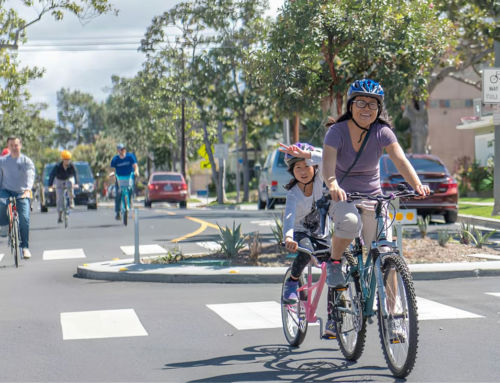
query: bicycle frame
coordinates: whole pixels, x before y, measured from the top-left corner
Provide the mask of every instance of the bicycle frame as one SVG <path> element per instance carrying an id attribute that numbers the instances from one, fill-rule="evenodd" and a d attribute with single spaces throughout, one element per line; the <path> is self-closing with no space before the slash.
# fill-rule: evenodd
<path id="1" fill-rule="evenodd" d="M 119 190 L 120 194 L 121 192 L 120 205 L 123 210 L 122 211 L 131 209 L 130 208 L 130 198 L 132 193 L 131 193 L 133 182 L 133 177 L 132 175 L 128 176 L 120 176 L 116 175 L 118 183 Z"/>
<path id="2" fill-rule="evenodd" d="M 306 319 L 308 323 L 314 323 L 321 319 L 316 316 L 316 312 L 318 304 L 322 294 L 323 289 L 325 285 L 326 277 L 326 262 L 318 263 L 317 259 L 312 255 L 311 256 L 312 258 L 308 265 L 308 269 L 307 282 L 301 287 L 297 290 L 298 292 L 305 291 L 307 294 L 307 299 L 305 302 Z M 312 278 L 312 267 L 313 263 L 321 269 L 321 274 L 319 280 L 313 283 Z"/>
<path id="3" fill-rule="evenodd" d="M 366 260 L 364 261 L 362 252 L 363 242 L 361 238 L 357 237 L 351 251 L 357 258 L 357 266 L 351 267 L 350 266 L 347 277 L 358 272 L 360 276 L 360 286 L 362 291 L 362 295 L 365 299 L 363 306 L 363 315 L 366 317 L 372 317 L 377 313 L 373 308 L 376 295 L 374 292 L 377 288 L 381 296 L 385 298 L 385 291 L 382 286 L 383 286 L 381 267 L 380 251 L 383 246 L 394 252 L 399 252 L 396 243 L 387 240 L 384 218 L 382 214 L 382 210 L 384 202 L 378 201 L 375 208 L 376 218 L 377 223 L 376 228 L 377 237 L 371 244 Z M 383 314 L 386 315 L 385 311 Z"/>

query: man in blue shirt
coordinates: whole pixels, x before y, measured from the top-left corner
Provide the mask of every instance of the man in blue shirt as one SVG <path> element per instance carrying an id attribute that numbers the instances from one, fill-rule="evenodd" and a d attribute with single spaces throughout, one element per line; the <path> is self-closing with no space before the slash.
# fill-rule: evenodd
<path id="1" fill-rule="evenodd" d="M 114 156 L 111 162 L 111 167 L 115 169 L 115 175 L 119 176 L 128 177 L 133 173 L 135 177 L 139 176 L 139 171 L 137 161 L 135 155 L 132 153 L 127 153 L 126 148 L 124 144 L 121 143 L 117 145 L 117 150 L 118 154 Z M 115 220 L 121 220 L 120 211 L 120 204 L 121 194 L 116 181 L 115 206 Z"/>

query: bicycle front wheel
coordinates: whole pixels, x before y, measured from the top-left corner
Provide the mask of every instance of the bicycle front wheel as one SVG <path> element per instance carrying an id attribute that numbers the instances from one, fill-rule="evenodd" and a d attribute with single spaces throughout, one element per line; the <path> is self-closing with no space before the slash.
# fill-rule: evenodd
<path id="1" fill-rule="evenodd" d="M 283 301 L 283 294 L 286 281 L 290 278 L 291 272 L 291 268 L 289 268 L 285 274 L 282 286 L 281 299 L 281 306 L 282 322 L 284 334 L 287 341 L 291 346 L 298 347 L 303 341 L 306 335 L 308 323 L 307 322 L 305 312 L 305 305 L 306 293 L 302 291 L 300 292 L 298 301 L 294 303 L 287 303 Z M 299 280 L 299 288 L 304 285 L 302 276 Z"/>
<path id="2" fill-rule="evenodd" d="M 347 280 L 347 285 L 345 290 L 338 290 L 334 291 L 335 301 L 333 308 L 336 312 L 337 326 L 337 340 L 342 353 L 347 360 L 354 361 L 358 360 L 361 356 L 364 349 L 366 334 L 366 319 L 363 314 L 362 299 L 359 276 L 350 275 Z"/>
<path id="3" fill-rule="evenodd" d="M 21 251 L 19 245 L 20 247 L 19 227 L 19 223 L 17 218 L 14 218 L 13 223 L 12 221 L 11 242 L 11 251 L 14 258 L 15 267 L 17 268 L 19 265 L 19 260 Z"/>
<path id="4" fill-rule="evenodd" d="M 418 316 L 415 292 L 411 275 L 403 257 L 393 253 L 382 256 L 382 269 L 385 298 L 378 291 L 378 314 L 379 334 L 386 362 L 394 375 L 399 378 L 404 378 L 410 373 L 414 366 L 416 358 L 418 343 Z"/>
<path id="5" fill-rule="evenodd" d="M 123 191 L 122 192 L 122 217 L 124 225 L 127 226 L 128 220 L 129 200 L 129 196 L 127 192 Z"/>

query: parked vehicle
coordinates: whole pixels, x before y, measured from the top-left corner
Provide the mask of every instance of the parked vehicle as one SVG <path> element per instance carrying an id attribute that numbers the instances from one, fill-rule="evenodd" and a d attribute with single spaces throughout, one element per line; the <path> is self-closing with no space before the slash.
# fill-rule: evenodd
<path id="1" fill-rule="evenodd" d="M 179 203 L 179 207 L 186 208 L 188 196 L 188 188 L 182 173 L 157 171 L 152 173 L 149 179 L 145 194 L 144 205 L 150 208 L 153 202 L 160 202 Z"/>
<path id="2" fill-rule="evenodd" d="M 424 154 L 408 154 L 407 158 L 415 169 L 422 183 L 427 184 L 434 193 L 430 196 L 424 199 L 414 199 L 406 201 L 401 200 L 401 207 L 416 209 L 418 214 L 424 216 L 435 214 L 442 214 L 447 223 L 453 223 L 457 221 L 458 209 L 458 185 L 444 164 L 437 156 Z M 380 169 L 381 185 L 384 193 L 396 190 L 398 183 L 406 183 L 387 154 L 385 154 L 381 157 L 380 164 Z"/>
<path id="3" fill-rule="evenodd" d="M 86 205 L 88 209 L 97 209 L 97 196 L 96 183 L 90 166 L 87 162 L 81 161 L 73 162 L 77 173 L 79 184 L 75 186 L 73 192 L 75 205 Z M 56 206 L 56 192 L 54 187 L 48 185 L 50 174 L 56 163 L 50 163 L 45 165 L 42 175 L 43 191 L 40 200 L 40 208 L 42 212 L 47 212 L 49 206 L 54 207 Z"/>
<path id="4" fill-rule="evenodd" d="M 291 181 L 292 176 L 288 173 L 286 165 L 284 161 L 284 153 L 276 149 L 268 155 L 262 168 L 257 167 L 257 171 L 259 172 L 258 191 L 258 208 L 263 209 L 267 207 L 269 209 L 273 209 L 277 203 L 284 204 L 286 201 L 286 191 L 283 187 Z"/>

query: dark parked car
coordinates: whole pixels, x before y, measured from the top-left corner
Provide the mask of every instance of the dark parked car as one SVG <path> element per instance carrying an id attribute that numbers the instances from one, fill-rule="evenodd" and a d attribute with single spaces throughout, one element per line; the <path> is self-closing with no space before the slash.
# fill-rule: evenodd
<path id="1" fill-rule="evenodd" d="M 90 165 L 86 162 L 73 162 L 77 172 L 79 184 L 74 189 L 74 199 L 75 205 L 86 205 L 88 209 L 97 209 L 97 193 L 95 181 Z M 46 213 L 48 206 L 56 206 L 56 195 L 55 188 L 48 185 L 50 174 L 56 163 L 50 163 L 45 165 L 42 176 L 43 188 L 43 196 L 40 200 L 41 211 Z"/>
<path id="2" fill-rule="evenodd" d="M 162 202 L 179 203 L 180 208 L 184 208 L 187 206 L 188 192 L 187 184 L 182 174 L 174 172 L 162 172 L 158 171 L 151 174 L 151 175 L 146 189 L 144 203 L 146 207 L 151 207 L 152 202 Z"/>
<path id="3" fill-rule="evenodd" d="M 434 214 L 442 214 L 447 223 L 453 223 L 457 221 L 458 207 L 458 187 L 457 183 L 450 174 L 447 168 L 437 156 L 424 154 L 408 154 L 407 158 L 415 169 L 422 183 L 427 184 L 434 193 L 426 198 L 417 200 L 415 199 L 400 202 L 402 207 L 417 209 L 417 213 L 424 216 Z M 380 161 L 380 167 L 381 185 L 384 192 L 388 192 L 397 190 L 397 184 L 405 182 L 403 178 L 387 154 L 384 154 Z"/>

